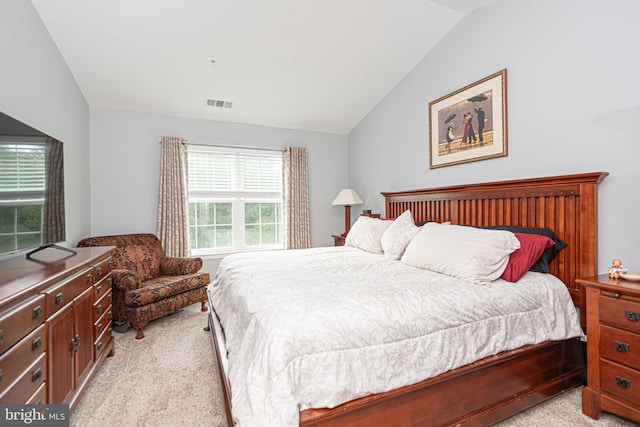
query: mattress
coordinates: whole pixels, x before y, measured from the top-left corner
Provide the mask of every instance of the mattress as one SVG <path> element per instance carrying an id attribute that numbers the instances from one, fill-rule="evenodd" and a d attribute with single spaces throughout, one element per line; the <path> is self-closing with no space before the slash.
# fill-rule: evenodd
<path id="1" fill-rule="evenodd" d="M 309 408 L 330 408 L 356 398 L 412 384 L 491 355 L 530 344 L 576 337 L 582 334 L 577 313 L 565 285 L 551 274 L 528 272 L 516 283 L 498 280 L 485 284 L 474 284 L 349 247 L 331 247 L 300 250 L 257 252 L 230 255 L 222 260 L 215 278 L 209 286 L 210 299 L 225 333 L 234 422 L 239 426 L 298 426 L 300 411 Z"/>

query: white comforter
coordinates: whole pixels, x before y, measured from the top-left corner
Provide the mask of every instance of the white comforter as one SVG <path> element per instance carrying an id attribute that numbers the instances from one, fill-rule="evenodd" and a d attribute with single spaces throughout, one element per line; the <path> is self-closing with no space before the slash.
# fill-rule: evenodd
<path id="1" fill-rule="evenodd" d="M 233 416 L 238 426 L 298 426 L 300 410 L 336 406 L 349 400 L 411 384 L 499 352 L 530 344 L 579 336 L 581 332 L 576 312 L 565 286 L 560 280 L 548 274 L 528 272 L 517 284 L 500 280 L 484 285 L 473 284 L 348 247 L 333 247 L 302 250 L 247 253 L 228 256 L 221 263 L 214 281 L 210 286 L 210 298 L 224 328 L 228 353 L 228 371 L 232 397 Z"/>

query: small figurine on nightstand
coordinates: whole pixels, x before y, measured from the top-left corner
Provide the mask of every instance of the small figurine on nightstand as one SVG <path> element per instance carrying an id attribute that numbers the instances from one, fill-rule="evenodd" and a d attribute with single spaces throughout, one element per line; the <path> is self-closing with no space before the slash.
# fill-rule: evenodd
<path id="1" fill-rule="evenodd" d="M 622 261 L 618 259 L 614 259 L 612 262 L 612 266 L 608 269 L 610 279 L 611 278 L 617 279 L 619 278 L 621 273 L 623 274 L 627 273 L 627 269 L 625 269 L 621 267 L 622 263 Z"/>

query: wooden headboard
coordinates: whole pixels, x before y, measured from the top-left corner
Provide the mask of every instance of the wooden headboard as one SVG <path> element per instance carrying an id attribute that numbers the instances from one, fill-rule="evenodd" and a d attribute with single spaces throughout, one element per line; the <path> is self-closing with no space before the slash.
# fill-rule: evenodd
<path id="1" fill-rule="evenodd" d="M 551 273 L 560 278 L 566 285 L 576 306 L 584 307 L 584 296 L 574 279 L 597 274 L 597 204 L 598 184 L 608 175 L 607 171 L 582 174 L 460 185 L 428 189 L 382 193 L 385 198 L 386 217 L 395 218 L 405 211 L 410 209 L 416 221 L 449 221 L 453 224 L 478 226 L 507 225 L 526 227 L 544 227 L 550 229 L 567 244 L 550 265 Z M 585 310 L 580 310 L 583 321 Z"/>

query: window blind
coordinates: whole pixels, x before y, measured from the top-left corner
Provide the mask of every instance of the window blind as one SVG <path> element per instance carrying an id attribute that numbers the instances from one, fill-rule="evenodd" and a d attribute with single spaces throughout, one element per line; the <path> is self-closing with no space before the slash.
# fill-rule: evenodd
<path id="1" fill-rule="evenodd" d="M 222 191 L 241 192 L 245 191 L 256 192 L 282 192 L 282 160 L 281 155 L 274 155 L 238 153 L 231 153 L 191 150 L 190 148 L 188 163 L 188 183 L 190 192 Z"/>
<path id="2" fill-rule="evenodd" d="M 5 193 L 11 192 L 16 193 L 34 191 L 43 191 L 45 187 L 45 146 L 40 144 L 8 144 L 4 143 L 0 145 L 0 192 Z"/>

